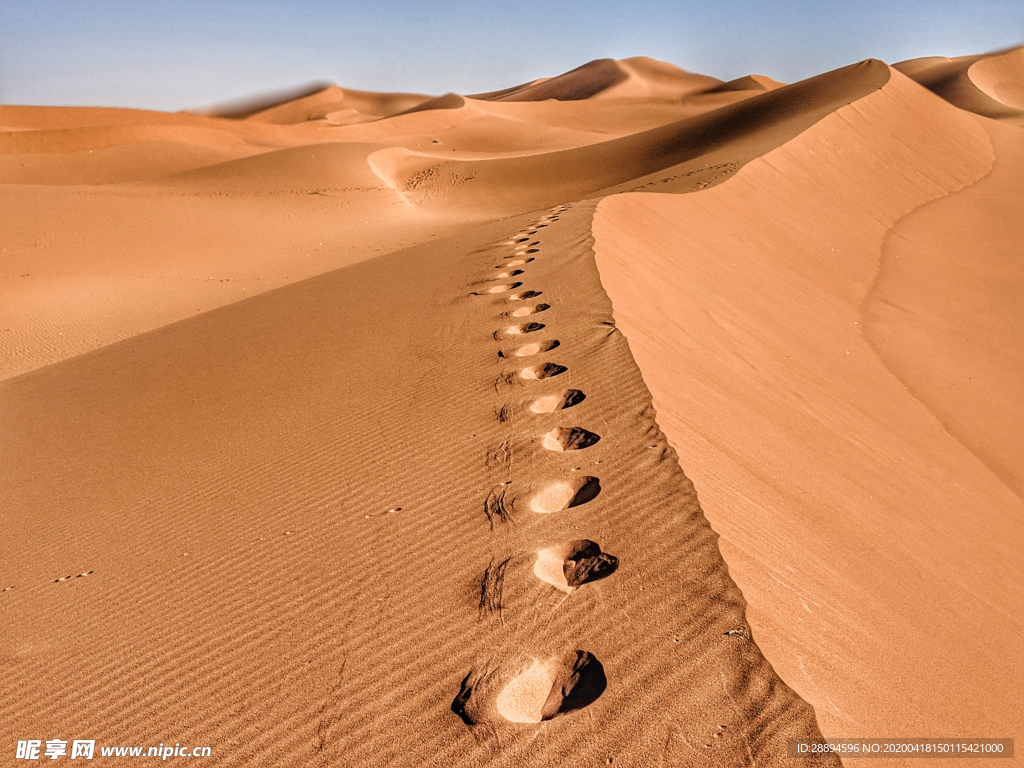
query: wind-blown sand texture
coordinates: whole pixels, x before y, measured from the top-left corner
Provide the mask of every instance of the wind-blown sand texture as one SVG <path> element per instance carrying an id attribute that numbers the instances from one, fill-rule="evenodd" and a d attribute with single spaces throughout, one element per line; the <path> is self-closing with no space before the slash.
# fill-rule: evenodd
<path id="1" fill-rule="evenodd" d="M 210 744 L 216 766 L 712 766 L 838 764 L 838 759 L 786 759 L 787 737 L 1010 736 L 1024 719 L 1023 402 L 1024 74 L 1020 49 L 987 56 L 885 64 L 872 59 L 789 86 L 758 74 L 726 83 L 647 59 L 599 60 L 557 77 L 477 96 L 364 93 L 331 86 L 272 103 L 188 115 L 113 109 L 0 107 L 0 654 L 0 750 L 22 738 L 96 738 L 100 744 Z"/>

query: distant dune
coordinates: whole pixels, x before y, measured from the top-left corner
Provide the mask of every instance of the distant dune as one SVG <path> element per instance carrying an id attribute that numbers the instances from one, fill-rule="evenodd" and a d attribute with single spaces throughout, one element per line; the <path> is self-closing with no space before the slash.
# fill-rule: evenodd
<path id="1" fill-rule="evenodd" d="M 209 744 L 215 766 L 640 766 L 839 765 L 833 757 L 787 758 L 788 738 L 1010 736 L 1024 719 L 1024 559 L 1024 272 L 1024 47 L 980 56 L 858 63 L 790 85 L 756 74 L 725 82 L 644 57 L 596 60 L 564 74 L 480 95 L 372 93 L 321 84 L 195 113 L 92 108 L 0 106 L 0 590 L 1 733 L 8 744 L 27 738 L 95 738 L 99 745 Z"/>
<path id="2" fill-rule="evenodd" d="M 1024 47 L 994 54 L 953 58 L 931 57 L 906 61 L 893 65 L 897 69 L 956 106 L 983 116 L 1024 125 Z"/>

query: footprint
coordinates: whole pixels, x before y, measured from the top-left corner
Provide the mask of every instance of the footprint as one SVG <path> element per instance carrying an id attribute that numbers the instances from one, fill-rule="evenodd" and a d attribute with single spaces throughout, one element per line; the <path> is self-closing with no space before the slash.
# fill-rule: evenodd
<path id="1" fill-rule="evenodd" d="M 541 514 L 548 514 L 583 505 L 591 501 L 601 493 L 600 479 L 589 475 L 568 480 L 555 482 L 534 495 L 530 502 L 530 508 L 535 512 Z"/>
<path id="2" fill-rule="evenodd" d="M 612 575 L 617 570 L 619 562 L 617 557 L 602 552 L 598 544 L 590 540 L 582 539 L 571 541 L 539 551 L 533 570 L 535 575 L 541 580 L 554 586 L 563 592 L 570 593 L 584 584 L 594 582 Z"/>
<path id="3" fill-rule="evenodd" d="M 560 393 L 543 396 L 534 401 L 529 409 L 535 413 L 548 413 L 569 408 L 583 401 L 587 397 L 581 390 L 575 389 L 567 389 Z"/>
<path id="4" fill-rule="evenodd" d="M 546 434 L 543 439 L 543 446 L 548 450 L 560 452 L 574 450 L 581 450 L 591 446 L 600 441 L 600 436 L 580 427 L 556 427 Z"/>
<path id="5" fill-rule="evenodd" d="M 534 660 L 532 665 L 518 675 L 499 693 L 495 702 L 497 713 L 507 721 L 519 723 L 537 723 L 556 718 L 587 707 L 599 698 L 607 688 L 607 680 L 603 667 L 593 654 L 585 651 L 575 651 L 571 656 L 564 659 Z"/>
<path id="6" fill-rule="evenodd" d="M 521 378 L 529 380 L 537 380 L 551 378 L 560 375 L 568 370 L 568 367 L 550 362 L 524 368 L 520 372 Z"/>
<path id="7" fill-rule="evenodd" d="M 524 274 L 524 270 L 518 269 L 513 269 L 499 274 L 490 279 L 505 279 L 523 274 Z"/>
<path id="8" fill-rule="evenodd" d="M 546 327 L 544 324 L 536 322 L 531 322 L 509 327 L 504 331 L 510 335 L 521 335 L 536 332 Z"/>
<path id="9" fill-rule="evenodd" d="M 537 248 L 531 248 L 526 251 L 527 254 L 538 253 L 539 253 L 539 249 Z"/>
<path id="10" fill-rule="evenodd" d="M 486 293 L 492 294 L 504 292 L 521 286 L 522 282 L 515 282 L 508 284 L 500 284 L 486 289 Z"/>
<path id="11" fill-rule="evenodd" d="M 550 305 L 545 303 L 541 303 L 531 307 L 523 307 L 515 310 L 510 314 L 515 317 L 521 317 L 542 312 L 550 309 Z"/>
<path id="12" fill-rule="evenodd" d="M 510 266 L 520 266 L 534 261 L 535 260 L 534 256 L 526 259 L 518 259 L 510 261 L 506 264 L 502 265 L 497 265 L 494 269 L 499 269 Z"/>
<path id="13" fill-rule="evenodd" d="M 539 291 L 528 290 L 520 293 L 511 295 L 508 300 L 517 301 L 529 299 L 541 296 L 543 292 Z"/>
<path id="14" fill-rule="evenodd" d="M 531 356 L 540 353 L 549 351 L 560 346 L 560 343 L 557 339 L 544 342 L 537 342 L 524 345 L 518 348 L 514 354 L 519 357 Z"/>

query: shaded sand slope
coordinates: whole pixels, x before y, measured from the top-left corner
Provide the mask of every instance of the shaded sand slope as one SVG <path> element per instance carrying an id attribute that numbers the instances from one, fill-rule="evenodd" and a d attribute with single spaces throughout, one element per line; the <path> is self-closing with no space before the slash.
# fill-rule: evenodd
<path id="1" fill-rule="evenodd" d="M 345 114 L 345 122 L 371 120 L 396 114 L 428 101 L 432 97 L 416 94 L 367 92 L 331 86 L 320 91 L 270 107 L 245 117 L 248 122 L 270 123 L 286 125 L 327 118 L 335 121 Z"/>
<path id="2" fill-rule="evenodd" d="M 720 80 L 700 74 L 687 72 L 671 64 L 646 57 L 634 57 L 623 60 L 605 59 L 595 60 L 564 74 L 551 78 L 545 78 L 513 88 L 474 96 L 483 100 L 511 102 L 557 100 L 574 101 L 596 98 L 656 98 L 662 100 L 677 100 L 694 93 L 711 89 L 721 84 Z"/>
<path id="3" fill-rule="evenodd" d="M 754 645 L 744 607 L 677 457 L 654 422 L 650 400 L 599 280 L 589 240 L 591 204 L 491 225 L 304 281 L 1 383 L 0 486 L 2 560 L 8 580 L 0 597 L 4 634 L 0 732 L 6 741 L 34 732 L 80 734 L 108 742 L 210 744 L 217 765 L 489 765 L 620 764 L 634 766 L 783 764 L 785 737 L 817 734 L 813 711 L 778 678 Z M 580 539 L 615 557 L 571 590 L 536 577 L 537 552 L 576 553 Z M 543 725 L 509 723 L 555 715 Z"/>
<path id="4" fill-rule="evenodd" d="M 943 377 L 952 367 L 937 355 L 962 353 L 965 343 L 919 315 L 967 293 L 967 307 L 983 305 L 977 282 L 1015 276 L 1008 250 L 1016 201 L 1005 200 L 973 225 L 993 239 L 983 258 L 956 248 L 971 235 L 945 243 L 932 284 L 915 283 L 926 265 L 893 266 L 893 259 L 935 243 L 886 234 L 899 219 L 927 202 L 953 194 L 902 221 L 896 232 L 911 233 L 936 224 L 962 194 L 968 198 L 944 232 L 968 220 L 986 195 L 1017 196 L 1008 137 L 993 130 L 994 145 L 977 117 L 955 109 L 897 72 L 883 88 L 848 105 L 715 188 L 689 195 L 619 195 L 601 202 L 595 220 L 597 262 L 615 314 L 654 398 L 659 421 L 693 477 L 710 520 L 722 536 L 722 550 L 748 600 L 755 633 L 783 678 L 812 703 L 828 736 L 1012 735 L 1024 718 L 1016 691 L 1021 689 L 1024 504 L 923 402 L 963 410 L 963 434 L 1008 415 L 998 402 L 946 398 Z M 1012 343 L 1004 338 L 986 353 L 989 395 L 1002 398 L 1019 375 L 1013 359 L 994 359 Z M 989 324 L 1017 321 L 1007 291 L 991 320 L 960 314 L 968 340 Z M 957 290 L 948 285 L 975 260 L 983 271 Z M 929 357 L 908 350 L 913 343 L 931 343 Z M 865 338 L 862 306 L 869 298 L 870 334 Z M 869 294 L 882 261 L 883 242 L 889 243 L 876 292 Z M 868 340 L 884 339 L 882 358 Z M 1011 459 L 1018 443 L 1009 443 L 1002 458 Z M 893 374 L 912 369 L 905 382 Z"/>

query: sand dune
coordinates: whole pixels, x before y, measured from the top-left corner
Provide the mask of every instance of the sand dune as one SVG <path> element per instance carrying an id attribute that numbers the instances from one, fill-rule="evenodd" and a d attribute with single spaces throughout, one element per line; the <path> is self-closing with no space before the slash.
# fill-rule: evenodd
<path id="1" fill-rule="evenodd" d="M 427 101 L 431 97 L 414 94 L 392 94 L 365 92 L 331 86 L 318 92 L 278 104 L 245 117 L 245 121 L 289 125 L 327 118 L 332 114 L 344 110 L 351 110 L 368 118 L 384 117 L 399 113 Z"/>
<path id="2" fill-rule="evenodd" d="M 836 758 L 786 758 L 789 737 L 1009 735 L 1022 719 L 1022 514 L 1020 222 L 1024 217 L 1021 49 L 983 56 L 886 64 L 871 59 L 788 86 L 757 74 L 726 82 L 649 59 L 597 60 L 565 74 L 478 96 L 366 93 L 330 85 L 215 114 L 0 106 L 0 612 L 1 734 L 9 742 L 35 734 L 126 744 L 210 744 L 216 766 L 838 765 Z"/>
<path id="3" fill-rule="evenodd" d="M 657 100 L 678 100 L 693 93 L 707 90 L 721 84 L 720 80 L 703 75 L 687 72 L 671 64 L 646 57 L 635 57 L 622 60 L 605 59 L 595 60 L 560 76 L 538 80 L 510 89 L 474 96 L 483 100 L 511 102 L 556 100 L 561 101 L 574 101 L 590 99 L 629 98 L 641 98 Z"/>
<path id="4" fill-rule="evenodd" d="M 1024 58 L 1024 46 L 1000 53 L 951 59 L 936 57 L 911 60 L 893 65 L 897 69 L 956 106 L 990 118 L 1006 120 L 1024 125 Z"/>
<path id="5" fill-rule="evenodd" d="M 919 220 L 932 199 L 959 211 L 955 193 L 989 177 L 996 156 L 984 126 L 895 73 L 882 89 L 845 107 L 712 190 L 682 197 L 623 195 L 602 201 L 596 221 L 598 262 L 617 317 L 653 395 L 660 422 L 687 467 L 704 467 L 695 479 L 711 522 L 723 535 L 723 553 L 754 608 L 753 621 L 780 673 L 813 701 L 825 733 L 915 735 L 926 732 L 1011 732 L 1022 712 L 1008 701 L 1021 683 L 1021 635 L 999 629 L 1020 622 L 1022 575 L 1015 553 L 1022 539 L 1019 482 L 1003 484 L 975 455 L 980 435 L 1001 467 L 1019 467 L 1019 440 L 1003 428 L 1021 381 L 1013 331 L 985 353 L 969 343 L 991 323 L 1020 324 L 1020 282 L 1008 288 L 997 315 L 968 309 L 992 301 L 992 289 L 956 281 L 972 252 L 958 249 L 948 230 L 931 241 L 945 243 L 946 272 L 935 274 L 935 255 L 907 266 L 894 260 L 921 241 L 888 234 L 895 223 Z M 969 304 L 950 318 L 958 330 L 930 328 L 933 345 L 924 349 L 921 324 L 940 319 L 948 307 L 920 305 L 936 296 L 934 283 L 945 284 L 948 302 Z M 993 204 L 993 215 L 979 223 L 999 247 L 1015 237 Z M 966 373 L 989 378 L 969 400 L 958 385 Z M 992 268 L 1013 271 L 1012 261 L 994 251 Z M 964 431 L 945 426 L 953 410 Z M 1018 193 L 997 196 L 1014 206 Z M 951 345 L 961 358 L 946 364 Z"/>

